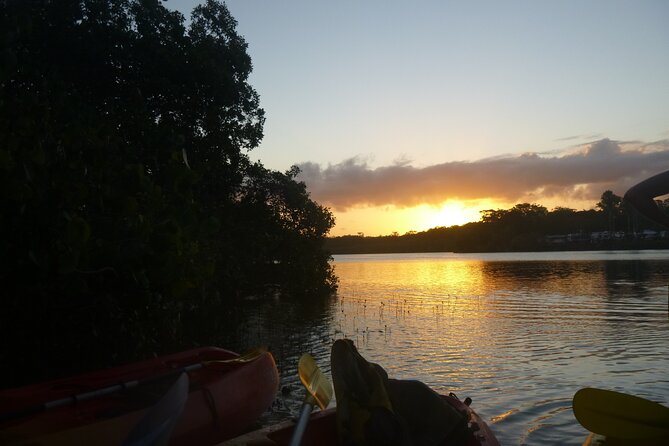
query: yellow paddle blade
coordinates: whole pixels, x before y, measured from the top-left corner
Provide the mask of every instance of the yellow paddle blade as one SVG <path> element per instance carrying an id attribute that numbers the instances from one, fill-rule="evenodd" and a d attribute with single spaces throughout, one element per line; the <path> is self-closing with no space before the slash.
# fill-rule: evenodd
<path id="1" fill-rule="evenodd" d="M 312 356 L 308 354 L 304 354 L 299 358 L 298 369 L 299 376 L 301 381 L 307 390 L 308 394 L 314 398 L 319 407 L 323 410 L 327 407 L 332 397 L 333 391 L 332 386 L 328 378 L 324 375 L 315 362 Z"/>
<path id="2" fill-rule="evenodd" d="M 573 411 L 579 423 L 589 431 L 609 437 L 624 439 L 648 439 L 669 436 L 669 408 L 658 403 L 634 396 L 612 391 L 590 388 L 584 388 L 575 393 L 573 400 Z"/>
<path id="3" fill-rule="evenodd" d="M 257 359 L 263 355 L 267 352 L 267 347 L 257 347 L 241 355 L 234 358 L 223 360 L 216 360 L 204 361 L 201 363 L 205 366 L 212 364 L 241 364 L 251 362 Z"/>

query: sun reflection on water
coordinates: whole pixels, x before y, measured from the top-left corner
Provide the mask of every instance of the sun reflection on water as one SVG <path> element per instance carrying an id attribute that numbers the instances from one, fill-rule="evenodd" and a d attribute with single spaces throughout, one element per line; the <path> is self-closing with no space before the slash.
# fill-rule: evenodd
<path id="1" fill-rule="evenodd" d="M 454 391 L 463 397 L 472 396 L 476 410 L 496 425 L 503 444 L 580 444 L 584 437 L 571 412 L 571 397 L 578 388 L 591 385 L 608 388 L 615 387 L 647 389 L 650 382 L 655 390 L 655 399 L 669 399 L 669 380 L 663 379 L 669 366 L 669 327 L 666 316 L 666 269 L 658 271 L 632 263 L 534 261 L 530 262 L 489 261 L 467 258 L 416 258 L 391 255 L 363 261 L 336 261 L 336 270 L 341 282 L 332 322 L 332 338 L 348 337 L 353 340 L 367 359 L 382 364 L 391 377 L 422 380 L 440 392 Z"/>
<path id="2" fill-rule="evenodd" d="M 669 252 L 641 253 L 571 253 L 415 254 L 336 256 L 335 267 L 341 286 L 331 301 L 294 304 L 280 300 L 269 300 L 264 307 L 255 302 L 246 329 L 249 345 L 270 345 L 277 359 L 283 390 L 265 424 L 298 414 L 303 397 L 295 368 L 300 354 L 310 352 L 327 375 L 330 370 L 330 350 L 333 340 L 345 337 L 353 340 L 366 359 L 380 364 L 395 378 L 421 380 L 439 392 L 473 398 L 472 407 L 491 425 L 502 444 L 581 445 L 587 433 L 573 418 L 570 399 L 579 388 L 591 386 L 627 392 L 667 404 L 669 400 L 669 319 L 667 315 L 667 284 L 669 280 Z"/>

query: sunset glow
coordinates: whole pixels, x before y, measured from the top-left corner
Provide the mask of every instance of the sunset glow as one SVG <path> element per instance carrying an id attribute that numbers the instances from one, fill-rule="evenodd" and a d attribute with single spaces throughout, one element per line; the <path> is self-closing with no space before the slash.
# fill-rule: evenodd
<path id="1" fill-rule="evenodd" d="M 438 205 L 424 204 L 412 207 L 381 206 L 377 207 L 358 207 L 349 209 L 345 211 L 334 211 L 336 225 L 330 236 L 353 235 L 361 233 L 367 236 L 390 235 L 394 233 L 402 235 L 410 231 L 424 231 L 436 227 L 447 227 L 464 224 L 480 220 L 480 211 L 486 209 L 506 208 L 509 204 L 487 200 L 464 201 L 449 200 Z"/>
<path id="2" fill-rule="evenodd" d="M 430 206 L 433 210 L 430 215 L 426 216 L 426 220 L 428 228 L 437 227 L 448 227 L 456 225 L 460 225 L 471 222 L 480 220 L 480 211 L 490 207 L 488 202 L 488 206 L 480 204 L 469 204 L 464 202 L 454 201 L 444 202 L 440 207 L 434 207 Z"/>
<path id="3" fill-rule="evenodd" d="M 401 2 L 310 2 L 306 1 L 266 2 L 226 0 L 253 63 L 251 82 L 266 113 L 262 143 L 248 155 L 268 168 L 285 171 L 296 165 L 301 171 L 297 179 L 304 182 L 312 199 L 331 210 L 337 222 L 330 236 L 363 233 L 370 236 L 400 234 L 479 221 L 481 209 L 509 209 L 520 203 L 538 204 L 551 210 L 557 206 L 581 210 L 593 208 L 607 189 L 621 197 L 630 186 L 669 167 L 669 128 L 667 122 L 669 95 L 665 79 L 669 78 L 667 2 L 496 2 L 429 2 L 418 8 L 408 8 Z M 166 4 L 187 16 L 201 0 L 171 0 Z"/>
<path id="4" fill-rule="evenodd" d="M 387 206 L 363 206 L 350 208 L 342 211 L 332 210 L 337 223 L 329 235 L 334 236 L 363 234 L 367 236 L 385 236 L 395 233 L 402 235 L 411 231 L 421 232 L 437 227 L 447 227 L 480 221 L 481 211 L 491 209 L 510 209 L 517 204 L 524 202 L 541 205 L 550 211 L 557 207 L 565 207 L 578 210 L 591 209 L 595 207 L 597 201 L 585 200 L 572 200 L 566 201 L 554 198 L 536 201 L 531 199 L 514 202 L 495 201 L 491 199 L 473 200 L 448 200 L 437 205 L 423 204 L 411 207 Z"/>

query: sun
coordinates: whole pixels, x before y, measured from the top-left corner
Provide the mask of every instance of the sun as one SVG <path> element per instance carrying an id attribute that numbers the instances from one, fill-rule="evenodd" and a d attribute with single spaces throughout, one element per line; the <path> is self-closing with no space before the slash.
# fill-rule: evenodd
<path id="1" fill-rule="evenodd" d="M 382 206 L 353 208 L 348 210 L 335 212 L 337 224 L 329 236 L 337 236 L 361 234 L 369 236 L 381 236 L 395 234 L 401 235 L 411 231 L 425 231 L 437 227 L 447 227 L 480 221 L 480 210 L 500 208 L 501 204 L 490 200 L 449 200 L 436 204 L 429 204 L 425 203 L 410 207 Z"/>
<path id="2" fill-rule="evenodd" d="M 492 200 L 469 200 L 465 201 L 457 200 L 448 200 L 437 205 L 429 205 L 421 206 L 421 216 L 416 222 L 416 226 L 420 227 L 424 230 L 443 226 L 448 228 L 450 226 L 463 225 L 467 223 L 476 222 L 481 220 L 481 211 L 485 209 L 495 209 L 499 207 L 499 203 Z"/>
<path id="3" fill-rule="evenodd" d="M 450 200 L 435 206 L 430 206 L 432 210 L 428 212 L 421 224 L 421 225 L 427 228 L 442 227 L 448 227 L 458 225 L 462 225 L 471 222 L 475 222 L 480 220 L 480 211 L 489 208 L 492 203 L 482 202 L 468 202 L 462 201 Z"/>

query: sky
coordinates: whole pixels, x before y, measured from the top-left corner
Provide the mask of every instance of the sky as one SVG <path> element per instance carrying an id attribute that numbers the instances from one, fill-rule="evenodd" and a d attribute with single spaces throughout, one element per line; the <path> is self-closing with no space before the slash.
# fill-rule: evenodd
<path id="1" fill-rule="evenodd" d="M 592 209 L 606 189 L 622 196 L 628 187 L 649 176 L 669 168 L 669 2 L 663 0 L 509 1 L 280 0 L 231 0 L 226 3 L 248 45 L 254 69 L 249 82 L 259 93 L 266 117 L 263 142 L 249 154 L 268 168 L 284 171 L 297 164 L 302 170 L 299 179 L 306 183 L 312 199 L 331 209 L 337 221 L 330 235 L 359 234 L 384 235 L 478 221 L 482 209 L 506 209 L 523 202 L 580 209 Z M 188 15 L 199 0 L 169 0 L 164 5 Z"/>

